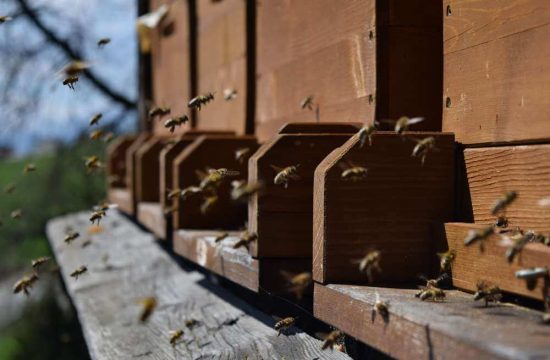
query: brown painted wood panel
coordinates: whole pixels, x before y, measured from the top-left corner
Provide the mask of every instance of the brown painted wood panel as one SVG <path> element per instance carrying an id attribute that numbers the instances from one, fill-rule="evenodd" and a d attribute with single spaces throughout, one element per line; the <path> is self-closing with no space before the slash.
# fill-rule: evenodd
<path id="1" fill-rule="evenodd" d="M 444 14 L 444 46 L 445 54 L 451 53 L 486 43 L 548 24 L 550 20 L 550 3 L 545 0 L 444 0 L 443 8 Z"/>
<path id="2" fill-rule="evenodd" d="M 171 114 L 161 120 L 155 120 L 153 127 L 153 132 L 158 135 L 165 136 L 171 135 L 168 129 L 164 128 L 164 120 L 171 116 L 180 116 L 184 114 L 190 115 L 186 104 L 191 97 L 190 39 L 190 18 L 188 0 L 151 0 L 151 11 L 155 10 L 163 4 L 168 4 L 170 9 L 166 17 L 160 24 L 154 33 L 152 51 L 153 103 L 158 106 L 171 106 Z M 190 128 L 190 123 L 178 128 L 174 133 L 181 134 Z"/>
<path id="3" fill-rule="evenodd" d="M 197 112 L 197 127 L 206 130 L 233 130 L 238 134 L 244 134 L 246 130 L 247 70 L 247 25 L 246 0 L 225 0 L 220 2 L 202 1 L 197 1 L 197 16 L 198 22 L 197 37 L 197 46 L 198 94 L 213 92 L 216 98 Z M 224 92 L 227 89 L 237 90 L 237 97 L 230 101 L 224 100 Z"/>
<path id="4" fill-rule="evenodd" d="M 396 283 L 414 281 L 418 274 L 428 274 L 432 271 L 439 240 L 435 231 L 442 223 L 451 219 L 453 211 L 454 181 L 454 138 L 452 134 L 412 132 L 403 138 L 392 132 L 377 132 L 374 137 L 372 146 L 360 147 L 356 135 L 326 157 L 317 167 L 314 184 L 313 267 L 314 279 L 319 282 L 366 283 L 367 279 L 365 274 L 360 273 L 354 261 L 362 258 L 369 251 L 375 249 L 382 251 L 381 272 L 375 280 L 382 283 L 389 282 Z M 429 153 L 423 166 L 419 158 L 410 157 L 415 144 L 411 139 L 434 136 L 437 150 Z M 343 168 L 350 165 L 367 167 L 368 171 L 366 179 L 356 182 L 341 180 Z"/>
<path id="5" fill-rule="evenodd" d="M 538 281 L 538 286 L 532 291 L 526 288 L 525 280 L 515 278 L 515 272 L 523 268 L 543 267 L 550 266 L 550 247 L 540 244 L 527 244 L 517 259 L 511 265 L 507 261 L 505 255 L 508 246 L 500 244 L 501 238 L 497 235 L 491 235 L 485 242 L 485 249 L 482 253 L 478 245 L 464 246 L 464 240 L 468 234 L 469 230 L 479 230 L 486 226 L 481 225 L 462 223 L 445 223 L 446 235 L 449 248 L 456 251 L 456 257 L 452 269 L 453 285 L 458 288 L 470 291 L 476 291 L 476 285 L 478 281 L 485 280 L 497 285 L 503 290 L 541 300 L 543 300 L 542 281 Z"/>
<path id="6" fill-rule="evenodd" d="M 160 182 L 160 153 L 166 145 L 166 139 L 156 137 L 152 137 L 142 145 L 136 153 L 136 172 L 135 176 L 136 182 L 136 192 L 135 196 L 137 202 L 160 202 L 160 196 L 159 192 Z"/>
<path id="7" fill-rule="evenodd" d="M 139 202 L 137 210 L 137 218 L 140 224 L 152 232 L 157 238 L 162 240 L 166 239 L 167 233 L 167 221 L 160 203 L 156 202 Z"/>
<path id="8" fill-rule="evenodd" d="M 182 151 L 189 145 L 196 140 L 196 136 L 186 136 L 184 135 L 174 144 L 163 149 L 159 157 L 160 167 L 160 190 L 159 194 L 160 202 L 163 208 L 170 206 L 167 202 L 167 198 L 166 197 L 169 192 L 174 189 L 173 182 L 173 162 Z"/>
<path id="9" fill-rule="evenodd" d="M 314 303 L 314 316 L 338 328 L 352 336 L 386 353 L 394 358 L 406 359 L 514 359 L 547 358 L 550 351 L 550 328 L 539 323 L 542 313 L 510 304 L 486 307 L 474 301 L 472 296 L 458 291 L 446 291 L 446 301 L 440 303 L 424 302 L 413 296 L 418 290 L 345 285 L 323 285 L 315 284 Z M 372 311 L 377 292 L 382 301 L 389 301 L 389 315 L 386 323 L 378 313 L 373 320 Z"/>
<path id="10" fill-rule="evenodd" d="M 550 36 L 550 24 L 545 25 L 445 55 L 444 76 L 444 97 L 442 101 L 446 106 L 443 111 L 443 131 L 455 132 L 457 141 L 466 144 L 482 144 L 491 143 L 550 140 L 550 126 L 546 116 L 550 111 L 550 48 L 547 44 Z"/>
<path id="11" fill-rule="evenodd" d="M 134 136 L 123 136 L 118 138 L 107 147 L 107 172 L 108 188 L 122 188 L 126 187 L 126 152 L 136 137 Z"/>
<path id="12" fill-rule="evenodd" d="M 126 152 L 126 156 L 125 160 L 126 164 L 126 188 L 129 192 L 132 204 L 132 210 L 126 213 L 130 215 L 136 214 L 136 200 L 135 196 L 136 192 L 136 154 L 143 144 L 151 138 L 151 133 L 140 133 L 128 148 Z"/>
<path id="13" fill-rule="evenodd" d="M 550 145 L 524 145 L 520 146 L 513 146 L 467 149 L 464 152 L 469 188 L 472 204 L 475 224 L 491 224 L 497 218 L 491 214 L 491 209 L 495 201 L 509 191 L 518 191 L 518 197 L 506 210 L 504 214 L 509 219 L 509 225 L 513 227 L 519 226 L 525 230 L 529 229 L 546 232 L 550 231 L 550 211 L 542 209 L 538 204 L 539 199 L 550 196 Z"/>

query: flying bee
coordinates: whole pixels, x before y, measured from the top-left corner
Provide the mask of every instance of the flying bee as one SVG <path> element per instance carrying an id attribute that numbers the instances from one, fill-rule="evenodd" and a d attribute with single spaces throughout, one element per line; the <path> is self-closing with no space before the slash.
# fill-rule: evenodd
<path id="1" fill-rule="evenodd" d="M 168 216 L 173 213 L 179 209 L 177 205 L 172 205 L 174 206 L 166 207 L 163 209 L 163 213 L 165 217 Z"/>
<path id="2" fill-rule="evenodd" d="M 174 132 L 176 127 L 180 127 L 181 126 L 189 121 L 189 117 L 186 115 L 184 115 L 179 117 L 171 118 L 165 121 L 164 126 L 165 128 L 169 129 L 172 134 Z"/>
<path id="3" fill-rule="evenodd" d="M 38 271 L 40 267 L 51 259 L 50 257 L 44 256 L 36 259 L 32 260 L 31 264 L 32 268 Z"/>
<path id="4" fill-rule="evenodd" d="M 111 39 L 107 37 L 106 37 L 98 40 L 97 43 L 98 48 L 102 48 L 111 42 Z"/>
<path id="5" fill-rule="evenodd" d="M 312 95 L 305 97 L 300 103 L 301 110 L 302 109 L 306 109 L 312 110 L 313 108 L 313 96 Z"/>
<path id="6" fill-rule="evenodd" d="M 519 255 L 525 246 L 529 243 L 535 241 L 535 233 L 532 231 L 528 231 L 524 234 L 520 231 L 512 235 L 508 235 L 502 236 L 501 245 L 509 246 L 505 253 L 505 256 L 509 264 L 514 261 L 515 257 Z"/>
<path id="7" fill-rule="evenodd" d="M 487 307 L 490 302 L 498 303 L 502 297 L 501 290 L 496 285 L 492 285 L 484 281 L 478 281 L 476 286 L 477 290 L 474 296 L 474 300 L 476 301 L 481 299 L 485 301 L 485 307 Z"/>
<path id="8" fill-rule="evenodd" d="M 217 203 L 219 199 L 217 195 L 212 195 L 206 197 L 200 208 L 201 213 L 204 215 L 211 211 L 212 209 Z"/>
<path id="9" fill-rule="evenodd" d="M 104 167 L 104 165 L 95 154 L 94 155 L 83 158 L 85 159 L 85 166 L 88 172 L 88 173 L 93 171 Z"/>
<path id="10" fill-rule="evenodd" d="M 96 140 L 102 137 L 103 135 L 103 130 L 99 129 L 97 130 L 95 130 L 90 133 L 89 138 L 92 140 Z"/>
<path id="11" fill-rule="evenodd" d="M 209 169 L 207 175 L 197 170 L 197 174 L 201 182 L 199 186 L 202 190 L 215 189 L 222 183 L 222 181 L 228 177 L 234 176 L 238 176 L 240 174 L 239 171 L 230 170 L 226 168 L 221 168 L 217 169 Z"/>
<path id="12" fill-rule="evenodd" d="M 104 210 L 97 210 L 92 213 L 89 219 L 92 224 L 92 225 L 97 222 L 98 227 L 99 226 L 101 219 L 106 216 L 106 211 Z"/>
<path id="13" fill-rule="evenodd" d="M 82 241 L 81 248 L 85 248 L 92 244 L 92 241 L 90 239 L 86 239 L 83 243 Z"/>
<path id="14" fill-rule="evenodd" d="M 179 329 L 179 330 L 170 331 L 169 335 L 170 335 L 169 341 L 172 346 L 175 347 L 177 343 L 178 340 L 182 337 L 184 333 L 183 330 Z"/>
<path id="15" fill-rule="evenodd" d="M 230 101 L 234 100 L 237 96 L 237 91 L 236 89 L 226 88 L 223 92 L 224 100 L 226 101 Z"/>
<path id="16" fill-rule="evenodd" d="M 420 300 L 425 301 L 425 300 L 438 301 L 444 301 L 446 297 L 446 296 L 445 292 L 441 289 L 433 286 L 428 286 L 430 287 L 421 287 L 421 289 L 415 296 L 420 298 Z"/>
<path id="17" fill-rule="evenodd" d="M 243 232 L 242 232 L 239 239 L 233 246 L 234 249 L 244 246 L 248 249 L 250 244 L 258 239 L 258 238 L 257 234 L 248 232 L 249 231 L 245 231 Z"/>
<path id="18" fill-rule="evenodd" d="M 395 125 L 394 126 L 394 132 L 399 135 L 403 135 L 404 132 L 408 130 L 410 126 L 421 122 L 424 121 L 424 117 L 416 117 L 410 118 L 406 116 L 402 116 L 397 120 L 383 120 L 381 121 L 387 123 Z"/>
<path id="19" fill-rule="evenodd" d="M 451 270 L 452 264 L 454 261 L 456 257 L 456 251 L 454 250 L 448 250 L 447 252 L 441 253 L 437 253 L 437 254 L 440 259 L 440 271 L 443 272 L 447 272 Z"/>
<path id="20" fill-rule="evenodd" d="M 229 234 L 226 232 L 224 232 L 219 234 L 215 237 L 214 242 L 217 243 L 218 243 L 224 240 Z"/>
<path id="21" fill-rule="evenodd" d="M 13 210 L 10 214 L 11 219 L 18 220 L 22 218 L 23 217 L 23 213 L 22 209 L 15 209 L 17 210 Z"/>
<path id="22" fill-rule="evenodd" d="M 374 271 L 381 273 L 382 271 L 380 266 L 381 256 L 381 251 L 377 250 L 371 250 L 362 258 L 351 262 L 359 264 L 359 271 L 364 272 L 367 276 L 368 283 L 372 283 L 374 279 Z"/>
<path id="23" fill-rule="evenodd" d="M 214 100 L 214 94 L 209 92 L 203 95 L 200 95 L 195 97 L 189 101 L 188 106 L 190 108 L 198 108 L 199 112 L 201 109 L 201 107 L 205 105 L 211 101 Z"/>
<path id="24" fill-rule="evenodd" d="M 508 220 L 506 217 L 502 216 L 498 216 L 494 224 L 495 227 L 502 228 L 507 228 L 508 226 Z"/>
<path id="25" fill-rule="evenodd" d="M 175 189 L 173 190 L 167 191 L 167 195 L 166 196 L 167 200 L 172 200 L 181 195 L 179 194 L 182 192 L 181 189 Z"/>
<path id="26" fill-rule="evenodd" d="M 186 327 L 191 329 L 200 324 L 201 323 L 197 320 L 193 318 L 189 318 L 191 319 L 186 319 L 184 323 Z"/>
<path id="27" fill-rule="evenodd" d="M 285 189 L 287 189 L 290 180 L 298 181 L 302 178 L 297 174 L 300 164 L 298 164 L 293 166 L 289 166 L 282 168 L 272 165 L 270 165 L 272 169 L 277 172 L 274 178 L 274 184 L 279 185 L 283 184 Z"/>
<path id="28" fill-rule="evenodd" d="M 377 121 L 373 121 L 373 123 L 364 126 L 360 129 L 358 133 L 359 143 L 359 148 L 363 148 L 368 138 L 369 147 L 370 146 L 372 146 L 372 140 L 376 131 L 377 131 L 379 124 Z"/>
<path id="29" fill-rule="evenodd" d="M 104 136 L 102 140 L 106 143 L 109 143 L 114 137 L 115 136 L 113 132 L 107 132 Z"/>
<path id="30" fill-rule="evenodd" d="M 235 151 L 235 158 L 241 165 L 246 159 L 248 154 L 250 153 L 251 149 L 247 147 L 248 148 L 242 148 Z"/>
<path id="31" fill-rule="evenodd" d="M 75 84 L 79 81 L 79 77 L 77 76 L 69 76 L 63 80 L 63 85 L 66 86 L 67 86 L 74 91 L 75 89 Z"/>
<path id="32" fill-rule="evenodd" d="M 510 191 L 506 193 L 502 196 L 502 197 L 496 200 L 492 207 L 491 212 L 492 215 L 496 215 L 502 211 L 507 207 L 518 197 L 518 193 L 515 191 Z"/>
<path id="33" fill-rule="evenodd" d="M 99 124 L 100 119 L 103 117 L 102 113 L 97 113 L 99 114 L 95 114 L 90 120 L 89 125 L 91 126 Z"/>
<path id="34" fill-rule="evenodd" d="M 79 276 L 80 276 L 87 272 L 88 270 L 87 266 L 83 265 L 73 271 L 70 275 L 72 277 L 76 280 L 74 281 L 78 280 Z"/>
<path id="35" fill-rule="evenodd" d="M 13 193 L 16 189 L 16 184 L 14 183 L 10 183 L 4 188 L 4 192 L 7 194 L 9 194 Z"/>
<path id="36" fill-rule="evenodd" d="M 151 120 L 153 120 L 157 117 L 161 118 L 171 113 L 171 108 L 169 107 L 155 107 L 151 109 L 150 110 L 148 114 L 148 115 Z"/>
<path id="37" fill-rule="evenodd" d="M 464 246 L 468 246 L 476 242 L 479 242 L 480 251 L 484 251 L 484 243 L 487 238 L 494 233 L 494 227 L 491 225 L 484 228 L 477 230 L 472 229 L 468 231 L 468 233 L 464 241 Z"/>
<path id="38" fill-rule="evenodd" d="M 340 166 L 343 170 L 341 174 L 341 179 L 350 181 L 354 182 L 366 179 L 368 171 L 368 169 L 364 167 L 355 165 L 350 162 L 345 165 L 342 163 L 340 163 Z"/>
<path id="39" fill-rule="evenodd" d="M 78 75 L 91 66 L 90 63 L 80 60 L 74 60 L 63 67 L 61 70 L 68 78 L 75 77 L 76 77 L 78 82 Z"/>
<path id="40" fill-rule="evenodd" d="M 550 268 L 546 267 L 539 267 L 537 268 L 524 269 L 518 270 L 515 274 L 516 278 L 525 280 L 528 289 L 533 290 L 536 286 L 539 278 L 545 279 L 547 282 L 550 278 Z"/>
<path id="41" fill-rule="evenodd" d="M 332 330 L 328 335 L 324 336 L 320 335 L 324 338 L 324 341 L 321 346 L 321 349 L 324 350 L 328 348 L 332 349 L 331 350 L 344 340 L 344 335 L 341 331 L 337 330 Z"/>
<path id="42" fill-rule="evenodd" d="M 70 232 L 65 236 L 64 241 L 65 243 L 69 244 L 78 238 L 81 235 L 77 232 Z"/>
<path id="43" fill-rule="evenodd" d="M 36 171 L 37 168 L 35 164 L 33 163 L 30 163 L 26 164 L 23 170 L 23 174 L 28 174 L 28 173 Z"/>
<path id="44" fill-rule="evenodd" d="M 146 297 L 148 298 L 141 299 L 140 302 L 142 309 L 139 319 L 141 323 L 145 323 L 150 317 L 155 309 L 157 305 L 157 301 L 155 297 Z"/>
<path id="45" fill-rule="evenodd" d="M 181 191 L 180 193 L 180 197 L 185 200 L 186 199 L 195 194 L 201 194 L 203 191 L 203 189 L 199 187 L 195 186 L 189 186 Z"/>
<path id="46" fill-rule="evenodd" d="M 8 22 L 12 20 L 12 17 L 3 15 L 4 16 L 0 16 L 0 24 L 2 24 Z"/>
<path id="47" fill-rule="evenodd" d="M 287 317 L 280 320 L 274 325 L 274 329 L 278 331 L 278 332 L 277 336 L 289 329 L 291 327 L 295 325 L 296 319 L 293 317 Z"/>
<path id="48" fill-rule="evenodd" d="M 16 294 L 22 291 L 25 295 L 29 296 L 29 290 L 38 279 L 38 275 L 35 273 L 33 273 L 29 275 L 26 275 L 15 283 L 13 287 L 13 293 Z"/>
<path id="49" fill-rule="evenodd" d="M 312 283 L 312 276 L 311 272 L 304 272 L 297 274 L 293 274 L 283 270 L 281 272 L 282 276 L 286 279 L 288 286 L 287 291 L 294 293 L 298 301 L 302 299 L 305 292 L 310 286 Z"/>
<path id="50" fill-rule="evenodd" d="M 378 292 L 376 292 L 376 298 L 372 311 L 372 321 L 374 322 L 376 314 L 378 313 L 386 324 L 389 320 L 389 302 L 387 301 L 382 301 Z"/>
<path id="51" fill-rule="evenodd" d="M 230 184 L 232 185 L 231 198 L 236 201 L 245 199 L 261 190 L 263 187 L 263 183 L 260 182 L 256 183 L 248 183 L 244 180 L 235 180 Z"/>
<path id="52" fill-rule="evenodd" d="M 424 165 L 426 157 L 430 151 L 438 150 L 435 146 L 435 142 L 436 140 L 434 136 L 430 136 L 423 139 L 414 139 L 417 143 L 413 149 L 411 156 L 416 157 L 420 157 L 422 166 Z"/>

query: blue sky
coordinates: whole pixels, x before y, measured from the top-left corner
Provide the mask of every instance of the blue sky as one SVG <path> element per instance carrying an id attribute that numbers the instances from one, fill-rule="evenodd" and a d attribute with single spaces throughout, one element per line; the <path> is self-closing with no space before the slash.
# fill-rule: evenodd
<path id="1" fill-rule="evenodd" d="M 21 77 L 9 86 L 7 94 L 8 103 L 0 106 L 0 145 L 12 145 L 18 154 L 27 153 L 42 140 L 57 139 L 70 142 L 88 125 L 89 117 L 98 112 L 103 112 L 105 119 L 116 118 L 122 129 L 132 131 L 136 123 L 135 111 L 119 119 L 122 108 L 100 93 L 90 84 L 81 80 L 73 91 L 62 85 L 58 70 L 68 61 L 56 48 L 41 52 L 40 56 L 25 61 L 26 65 L 21 70 Z M 63 38 L 73 38 L 73 46 L 78 46 L 92 65 L 93 71 L 114 89 L 132 99 L 137 99 L 137 40 L 135 30 L 136 0 L 28 0 L 32 5 L 41 10 L 40 15 L 47 25 Z M 4 91 L 8 79 L 10 64 L 24 63 L 17 56 L 17 49 L 31 49 L 41 45 L 45 40 L 30 22 L 20 18 L 0 25 L 0 91 Z M 0 5 L 0 14 L 12 14 L 16 8 L 14 0 L 1 0 Z M 103 49 L 97 49 L 96 40 L 107 36 L 113 40 Z M 28 110 L 21 116 L 14 109 L 18 103 Z M 75 39 L 75 34 L 81 35 Z"/>

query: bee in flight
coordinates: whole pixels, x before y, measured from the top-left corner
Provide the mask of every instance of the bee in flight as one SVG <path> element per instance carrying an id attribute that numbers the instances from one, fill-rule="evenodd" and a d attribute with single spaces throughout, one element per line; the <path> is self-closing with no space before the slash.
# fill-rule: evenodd
<path id="1" fill-rule="evenodd" d="M 4 16 L 0 16 L 0 24 L 3 24 L 12 20 L 12 17 L 3 15 Z"/>
<path id="2" fill-rule="evenodd" d="M 291 179 L 292 180 L 297 181 L 301 179 L 297 172 L 301 164 L 296 165 L 290 166 L 283 168 L 272 165 L 270 165 L 272 169 L 277 172 L 274 178 L 274 185 L 283 185 L 286 190 Z"/>
<path id="3" fill-rule="evenodd" d="M 496 215 L 504 210 L 518 197 L 518 193 L 515 191 L 510 191 L 506 193 L 505 193 L 502 197 L 496 200 L 491 209 L 491 213 L 492 215 Z"/>
<path id="4" fill-rule="evenodd" d="M 37 273 L 33 273 L 29 275 L 26 275 L 15 283 L 13 287 L 13 293 L 16 294 L 22 291 L 25 295 L 29 296 L 29 290 L 38 279 Z"/>
<path id="5" fill-rule="evenodd" d="M 291 327 L 295 325 L 296 319 L 297 318 L 291 317 L 287 317 L 282 319 L 275 323 L 274 328 L 274 329 L 278 331 L 277 336 L 280 336 L 280 334 L 285 332 Z"/>
<path id="6" fill-rule="evenodd" d="M 448 250 L 447 252 L 441 253 L 437 253 L 437 254 L 440 259 L 440 269 L 441 273 L 450 271 L 453 263 L 456 257 L 456 251 L 454 250 Z"/>
<path id="7" fill-rule="evenodd" d="M 187 199 L 188 198 L 192 195 L 198 194 L 202 194 L 203 193 L 203 189 L 199 187 L 195 186 L 189 186 L 181 191 L 180 196 L 183 200 Z"/>
<path id="8" fill-rule="evenodd" d="M 226 231 L 215 236 L 214 241 L 215 243 L 219 243 L 225 239 L 229 235 Z"/>
<path id="9" fill-rule="evenodd" d="M 18 220 L 22 218 L 23 217 L 23 213 L 22 209 L 15 209 L 17 210 L 13 210 L 10 214 L 10 217 L 15 220 Z"/>
<path id="10" fill-rule="evenodd" d="M 84 158 L 85 162 L 85 166 L 87 170 L 88 173 L 104 167 L 104 165 L 95 154 Z"/>
<path id="11" fill-rule="evenodd" d="M 237 98 L 237 91 L 236 89 L 226 88 L 223 93 L 224 99 L 226 101 L 231 101 Z"/>
<path id="12" fill-rule="evenodd" d="M 165 121 L 164 126 L 166 128 L 172 133 L 175 131 L 176 127 L 180 127 L 181 126 L 189 121 L 188 115 L 184 115 L 179 117 L 171 118 Z"/>
<path id="13" fill-rule="evenodd" d="M 363 148 L 366 143 L 367 139 L 368 139 L 369 146 L 372 146 L 372 142 L 375 132 L 378 130 L 379 124 L 377 121 L 373 121 L 372 123 L 364 126 L 360 129 L 358 133 L 359 143 L 359 148 Z"/>
<path id="14" fill-rule="evenodd" d="M 190 108 L 196 108 L 200 111 L 202 106 L 206 105 L 208 103 L 213 100 L 214 100 L 214 94 L 209 92 L 203 95 L 200 95 L 195 97 L 189 101 L 188 106 Z"/>
<path id="15" fill-rule="evenodd" d="M 141 298 L 140 303 L 142 307 L 142 310 L 140 314 L 139 319 L 141 323 L 145 323 L 150 317 L 155 309 L 157 305 L 157 301 L 155 297 L 148 297 L 143 299 L 142 300 Z"/>
<path id="16" fill-rule="evenodd" d="M 172 200 L 176 198 L 180 195 L 181 191 L 181 189 L 176 189 L 172 190 L 167 190 L 167 194 L 166 196 L 167 200 Z"/>
<path id="17" fill-rule="evenodd" d="M 341 174 L 341 179 L 350 181 L 354 182 L 363 180 L 367 178 L 368 169 L 364 167 L 356 165 L 350 162 L 345 163 L 347 164 L 341 163 L 340 164 L 341 169 L 343 170 Z"/>
<path id="18" fill-rule="evenodd" d="M 500 244 L 505 246 L 509 246 L 505 253 L 506 261 L 511 264 L 518 255 L 520 255 L 524 247 L 529 243 L 535 241 L 536 235 L 534 231 L 529 230 L 524 234 L 520 229 L 511 235 L 503 235 Z"/>
<path id="19" fill-rule="evenodd" d="M 103 116 L 102 113 L 97 113 L 91 118 L 89 124 L 90 126 L 97 125 L 98 125 L 100 120 Z"/>
<path id="20" fill-rule="evenodd" d="M 16 189 L 16 184 L 14 183 L 12 183 L 5 186 L 4 191 L 7 194 L 12 194 Z"/>
<path id="21" fill-rule="evenodd" d="M 211 211 L 213 207 L 217 204 L 219 199 L 217 195 L 214 194 L 206 197 L 201 205 L 200 210 L 203 215 L 204 215 Z"/>
<path id="22" fill-rule="evenodd" d="M 32 268 L 36 271 L 38 271 L 40 267 L 51 259 L 50 257 L 44 256 L 36 259 L 32 260 L 31 264 Z"/>
<path id="23" fill-rule="evenodd" d="M 248 183 L 244 180 L 235 180 L 230 184 L 232 185 L 231 198 L 236 201 L 245 199 L 261 190 L 263 187 L 263 183 L 260 182 L 256 183 Z"/>
<path id="24" fill-rule="evenodd" d="M 537 286 L 538 279 L 542 279 L 546 282 L 550 281 L 550 267 L 540 267 L 536 268 L 533 268 L 517 270 L 515 274 L 516 278 L 526 280 L 527 289 L 532 290 Z"/>
<path id="25" fill-rule="evenodd" d="M 108 143 L 114 138 L 114 134 L 113 132 L 110 132 L 106 133 L 102 140 L 106 143 Z"/>
<path id="26" fill-rule="evenodd" d="M 153 120 L 157 117 L 161 118 L 171 113 L 171 108 L 169 107 L 155 107 L 151 109 L 150 110 L 148 114 L 148 115 L 151 120 Z"/>
<path id="27" fill-rule="evenodd" d="M 412 155 L 414 157 L 420 157 L 422 166 L 424 165 L 426 157 L 430 151 L 438 150 L 435 146 L 435 142 L 436 140 L 434 136 L 430 136 L 423 139 L 415 139 L 416 143 L 415 147 L 413 148 Z"/>
<path id="28" fill-rule="evenodd" d="M 300 105 L 301 109 L 305 109 L 312 110 L 313 108 L 313 96 L 312 95 L 305 97 L 300 103 Z"/>
<path id="29" fill-rule="evenodd" d="M 382 120 L 382 122 L 388 123 L 394 125 L 394 132 L 399 135 L 403 135 L 404 132 L 408 130 L 410 126 L 421 122 L 424 121 L 424 117 L 416 117 L 410 118 L 406 116 L 402 116 L 397 120 Z"/>
<path id="30" fill-rule="evenodd" d="M 229 177 L 236 176 L 240 175 L 239 171 L 230 170 L 226 168 L 221 168 L 217 169 L 209 169 L 207 174 L 197 170 L 197 175 L 201 181 L 199 187 L 204 191 L 209 190 L 214 191 L 221 185 L 222 181 Z"/>
<path id="31" fill-rule="evenodd" d="M 99 226 L 101 219 L 106 216 L 106 211 L 101 209 L 98 209 L 91 214 L 89 219 L 92 224 L 97 223 L 98 227 Z"/>
<path id="32" fill-rule="evenodd" d="M 78 75 L 91 66 L 88 62 L 80 60 L 74 60 L 63 67 L 61 70 L 68 78 L 73 77 L 79 78 L 78 77 Z"/>
<path id="33" fill-rule="evenodd" d="M 309 288 L 312 283 L 312 276 L 311 272 L 304 272 L 296 274 L 293 274 L 283 270 L 281 270 L 281 275 L 285 278 L 288 285 L 287 291 L 294 293 L 298 301 L 299 301 L 303 298 L 305 291 Z"/>
<path id="34" fill-rule="evenodd" d="M 352 261 L 352 263 L 359 264 L 359 271 L 364 272 L 367 276 L 368 283 L 372 283 L 374 280 L 374 272 L 382 273 L 380 265 L 381 257 L 381 251 L 377 250 L 372 250 L 367 253 L 362 259 Z"/>
<path id="35" fill-rule="evenodd" d="M 75 84 L 79 81 L 79 77 L 77 76 L 69 76 L 63 80 L 63 85 L 66 86 L 67 86 L 74 91 L 75 89 Z"/>
<path id="36" fill-rule="evenodd" d="M 90 133 L 89 138 L 92 140 L 97 140 L 101 138 L 102 135 L 103 137 L 103 130 L 99 129 L 97 130 L 95 130 Z"/>
<path id="37" fill-rule="evenodd" d="M 330 334 L 324 334 L 318 333 L 315 335 L 325 340 L 323 341 L 321 348 L 323 350 L 330 348 L 331 350 L 335 348 L 335 346 L 338 350 L 343 351 L 344 333 L 338 330 L 334 330 L 329 333 Z"/>
<path id="38" fill-rule="evenodd" d="M 464 246 L 468 246 L 476 242 L 479 242 L 480 251 L 484 251 L 485 245 L 485 240 L 494 233 L 494 226 L 492 225 L 487 226 L 487 227 L 477 230 L 472 229 L 468 231 L 468 233 L 464 241 Z"/>
<path id="39" fill-rule="evenodd" d="M 111 39 L 107 37 L 106 37 L 98 40 L 97 43 L 98 48 L 102 48 L 111 42 Z"/>
<path id="40" fill-rule="evenodd" d="M 165 217 L 166 217 L 173 213 L 179 209 L 177 205 L 172 205 L 174 206 L 166 207 L 163 209 L 163 213 Z"/>
<path id="41" fill-rule="evenodd" d="M 33 163 L 30 163 L 26 164 L 23 170 L 23 174 L 28 174 L 28 173 L 36 171 L 37 168 L 35 164 Z"/>
<path id="42" fill-rule="evenodd" d="M 75 240 L 80 236 L 78 232 L 70 232 L 68 233 L 67 233 L 64 239 L 64 242 L 68 244 L 69 244 Z"/>
<path id="43" fill-rule="evenodd" d="M 74 281 L 78 280 L 79 277 L 88 271 L 88 270 L 87 266 L 83 265 L 73 271 L 70 275 L 72 277 L 76 280 Z"/>
<path id="44" fill-rule="evenodd" d="M 189 318 L 191 319 L 186 319 L 184 323 L 186 327 L 191 329 L 195 327 L 196 326 L 200 325 L 200 322 L 197 320 L 193 318 Z"/>
<path id="45" fill-rule="evenodd" d="M 435 279 L 429 279 L 424 276 L 420 276 L 420 279 L 426 282 L 425 286 L 422 286 L 421 289 L 432 288 L 439 288 L 441 283 L 446 281 L 450 278 L 448 274 L 449 273 L 444 273 Z M 414 296 L 418 297 L 420 296 L 422 291 L 420 291 Z"/>
<path id="46" fill-rule="evenodd" d="M 478 281 L 476 286 L 477 290 L 474 296 L 474 301 L 480 300 L 484 300 L 486 308 L 490 302 L 498 303 L 502 297 L 501 289 L 497 286 L 489 283 L 485 281 Z"/>
<path id="47" fill-rule="evenodd" d="M 234 249 L 244 246 L 248 249 L 251 243 L 257 240 L 258 237 L 257 234 L 248 232 L 249 231 L 245 231 L 243 232 L 242 232 L 239 239 L 233 246 Z"/>
<path id="48" fill-rule="evenodd" d="M 174 347 L 177 345 L 177 341 L 182 337 L 184 333 L 183 330 L 179 329 L 179 330 L 170 331 L 169 336 L 170 334 L 169 340 L 170 344 Z"/>
<path id="49" fill-rule="evenodd" d="M 243 164 L 249 154 L 251 150 L 251 149 L 247 147 L 248 148 L 242 148 L 235 151 L 235 159 L 241 164 Z"/>

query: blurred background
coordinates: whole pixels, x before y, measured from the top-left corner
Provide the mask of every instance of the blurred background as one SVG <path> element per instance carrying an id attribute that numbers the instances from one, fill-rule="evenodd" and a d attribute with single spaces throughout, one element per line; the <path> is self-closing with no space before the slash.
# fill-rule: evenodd
<path id="1" fill-rule="evenodd" d="M 51 265 L 27 297 L 23 294 L 13 294 L 12 285 L 31 269 L 31 260 L 40 256 L 52 256 L 43 231 L 48 219 L 69 212 L 90 208 L 104 198 L 105 179 L 102 175 L 86 174 L 83 157 L 97 154 L 103 160 L 107 142 L 102 139 L 91 141 L 89 122 L 94 114 L 103 113 L 99 129 L 116 134 L 134 131 L 137 123 L 137 41 L 135 29 L 138 2 L 134 0 L 0 0 L 0 16 L 9 16 L 8 21 L 0 22 L 0 289 L 0 359 L 87 359 L 88 355 L 75 312 L 64 294 L 55 266 Z M 79 79 L 74 91 L 63 85 L 63 67 L 74 60 L 84 60 L 91 66 Z M 23 169 L 27 163 L 36 163 L 37 171 L 24 175 Z M 24 215 L 19 219 L 12 219 L 10 213 L 20 208 Z M 97 44 L 100 38 L 110 38 L 111 42 L 101 49 Z M 6 188 L 16 184 L 15 191 L 8 193 Z"/>

